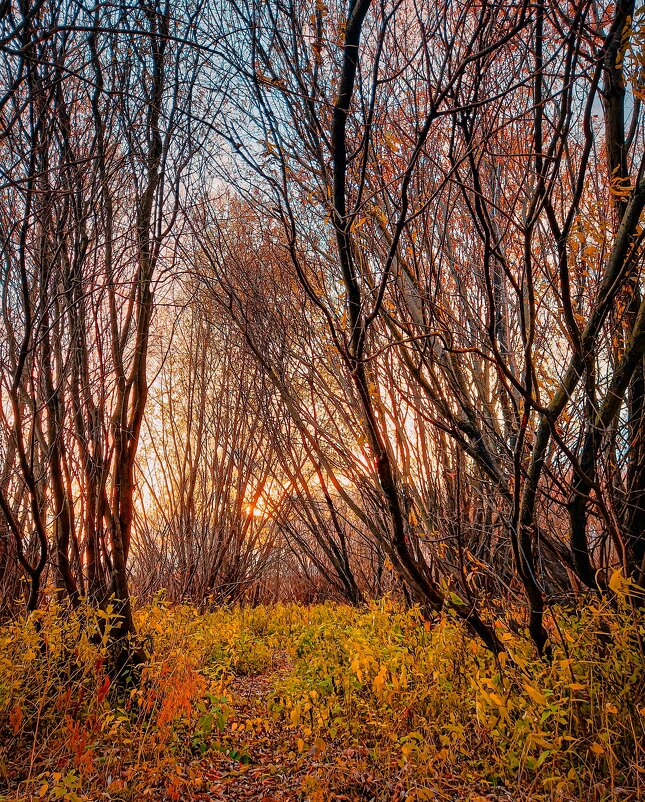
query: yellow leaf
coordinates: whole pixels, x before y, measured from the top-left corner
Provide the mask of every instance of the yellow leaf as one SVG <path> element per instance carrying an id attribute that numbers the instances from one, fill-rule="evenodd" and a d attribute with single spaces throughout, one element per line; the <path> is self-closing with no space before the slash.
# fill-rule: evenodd
<path id="1" fill-rule="evenodd" d="M 624 583 L 624 579 L 621 568 L 619 568 L 613 572 L 609 580 L 609 587 L 614 593 L 618 593 L 622 591 Z"/>
<path id="2" fill-rule="evenodd" d="M 547 705 L 547 700 L 546 696 L 537 689 L 527 683 L 524 683 L 524 687 L 527 693 L 532 700 L 541 705 Z"/>
<path id="3" fill-rule="evenodd" d="M 605 754 L 605 750 L 603 746 L 600 744 L 596 742 L 595 742 L 591 744 L 590 749 L 594 754 L 599 756 Z"/>
<path id="4" fill-rule="evenodd" d="M 504 703 L 502 699 L 499 695 L 495 693 L 491 693 L 490 695 L 490 699 L 495 705 L 499 707 L 503 707 Z"/>
<path id="5" fill-rule="evenodd" d="M 378 695 L 382 694 L 386 679 L 387 673 L 387 665 L 382 665 L 378 673 L 374 679 L 372 684 L 374 692 Z"/>

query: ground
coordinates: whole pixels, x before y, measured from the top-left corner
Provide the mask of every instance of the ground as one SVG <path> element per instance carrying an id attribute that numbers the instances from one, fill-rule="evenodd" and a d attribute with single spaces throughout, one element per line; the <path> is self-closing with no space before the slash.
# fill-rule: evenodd
<path id="1" fill-rule="evenodd" d="M 284 722 L 267 719 L 274 687 L 288 676 L 293 667 L 288 655 L 281 651 L 269 668 L 259 674 L 237 677 L 231 684 L 232 695 L 236 702 L 235 713 L 229 721 L 232 739 L 223 738 L 216 752 L 205 759 L 196 761 L 190 768 L 195 786 L 193 800 L 207 802 L 301 802 L 306 799 L 312 802 L 370 802 L 385 799 L 398 802 L 408 799 L 463 800 L 474 802 L 512 799 L 510 792 L 501 788 L 485 794 L 478 791 L 465 791 L 460 778 L 455 778 L 455 787 L 425 788 L 423 796 L 414 794 L 414 779 L 404 774 L 388 777 L 374 775 L 374 766 L 370 771 L 369 750 L 363 746 L 343 747 L 342 743 L 326 743 L 319 737 L 309 748 L 304 748 L 304 740 L 291 730 L 285 730 Z"/>
<path id="2" fill-rule="evenodd" d="M 126 686 L 109 680 L 110 639 L 104 613 L 85 609 L 81 615 L 54 608 L 0 628 L 0 799 L 15 802 L 140 802 L 246 802 L 458 802 L 578 802 L 631 802 L 645 797 L 645 662 L 639 645 L 642 621 L 608 603 L 569 617 L 563 610 L 552 633 L 553 659 L 542 661 L 516 619 L 511 627 L 498 623 L 498 635 L 506 650 L 496 658 L 449 615 L 430 620 L 386 600 L 363 608 L 334 605 L 217 609 L 210 612 L 159 602 L 137 610 L 138 637 L 148 656 L 142 675 Z"/>

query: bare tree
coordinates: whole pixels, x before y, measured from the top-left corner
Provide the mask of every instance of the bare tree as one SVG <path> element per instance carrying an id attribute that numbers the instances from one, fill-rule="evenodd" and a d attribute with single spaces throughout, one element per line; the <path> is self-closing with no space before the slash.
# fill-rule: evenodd
<path id="1" fill-rule="evenodd" d="M 174 330 L 171 353 L 161 354 L 162 364 L 153 387 L 144 436 L 140 470 L 142 474 L 140 514 L 135 526 L 136 563 L 133 570 L 139 597 L 164 588 L 171 599 L 205 603 L 232 603 L 248 597 L 273 556 L 276 543 L 276 522 L 269 507 L 269 499 L 280 499 L 282 492 L 273 445 L 261 423 L 261 408 L 270 403 L 270 388 L 235 331 L 232 322 L 215 308 L 208 297 L 190 280 L 191 295 L 168 328 Z"/>
<path id="2" fill-rule="evenodd" d="M 127 8 L 41 3 L 36 12 L 24 5 L 8 13 L 9 25 L 19 31 L 21 47 L 5 46 L 2 66 L 13 92 L 4 98 L 2 154 L 4 181 L 0 206 L 4 224 L 3 324 L 6 343 L 2 364 L 4 429 L 11 458 L 0 497 L 4 518 L 15 539 L 19 559 L 30 580 L 29 610 L 39 605 L 43 573 L 51 550 L 59 577 L 72 602 L 85 592 L 103 606 L 110 595 L 117 599 L 121 622 L 114 633 L 117 640 L 134 632 L 127 580 L 135 488 L 135 462 L 148 390 L 147 361 L 156 282 L 173 263 L 172 244 L 193 144 L 190 126 L 180 125 L 179 114 L 193 92 L 198 50 L 192 47 L 196 7 L 171 10 L 169 3 L 141 2 Z"/>
<path id="3" fill-rule="evenodd" d="M 638 287 L 642 256 L 643 140 L 637 36 L 631 4 L 597 6 L 582 0 L 565 13 L 555 4 L 437 4 L 357 1 L 346 3 L 229 4 L 224 23 L 243 32 L 223 57 L 239 92 L 229 97 L 222 132 L 242 170 L 233 181 L 251 201 L 251 183 L 262 181 L 264 210 L 282 222 L 290 258 L 310 311 L 326 323 L 328 336 L 351 379 L 361 412 L 360 428 L 370 450 L 390 524 L 382 544 L 419 600 L 433 610 L 451 604 L 492 649 L 499 648 L 493 632 L 477 613 L 479 583 L 469 575 L 496 573 L 490 562 L 480 571 L 481 556 L 509 548 L 529 604 L 530 628 L 539 651 L 546 650 L 545 599 L 570 591 L 574 577 L 595 588 L 607 581 L 597 570 L 618 564 L 639 581 L 642 541 L 634 516 L 640 502 L 639 373 L 642 361 Z M 428 539 L 420 522 L 433 507 L 445 506 L 447 493 L 454 501 L 457 524 Z M 463 478 L 480 493 L 480 511 L 464 533 Z M 600 444 L 605 436 L 615 445 L 607 482 L 599 477 Z M 431 490 L 424 476 L 439 463 L 449 475 Z M 584 531 L 591 503 L 599 535 L 590 546 Z M 256 132 L 251 144 L 238 134 L 241 128 Z M 626 335 L 615 340 L 617 319 Z M 629 424 L 619 423 L 626 408 Z M 602 99 L 604 116 L 595 117 Z"/>

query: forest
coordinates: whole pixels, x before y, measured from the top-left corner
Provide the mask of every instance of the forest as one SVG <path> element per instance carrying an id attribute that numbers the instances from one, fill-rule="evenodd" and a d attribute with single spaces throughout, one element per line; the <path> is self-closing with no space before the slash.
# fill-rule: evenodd
<path id="1" fill-rule="evenodd" d="M 212 802 L 637 801 L 645 794 L 645 7 L 627 0 L 0 0 L 0 800 Z"/>

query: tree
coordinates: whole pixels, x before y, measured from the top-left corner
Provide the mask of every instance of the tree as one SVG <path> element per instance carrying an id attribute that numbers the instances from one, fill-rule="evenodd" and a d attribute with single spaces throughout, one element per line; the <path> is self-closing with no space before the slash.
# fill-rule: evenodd
<path id="1" fill-rule="evenodd" d="M 103 607 L 113 595 L 121 618 L 113 634 L 119 642 L 134 632 L 127 571 L 133 516 L 135 462 L 148 390 L 147 360 L 156 281 L 173 263 L 172 245 L 180 207 L 179 201 L 193 146 L 190 126 L 180 125 L 179 114 L 192 96 L 198 49 L 191 49 L 196 8 L 171 11 L 169 4 L 143 1 L 125 9 L 44 2 L 35 10 L 24 4 L 8 11 L 3 23 L 19 33 L 3 49 L 3 69 L 13 92 L 5 97 L 2 112 L 4 182 L 0 206 L 4 221 L 3 325 L 6 344 L 2 364 L 4 430 L 10 462 L 0 496 L 3 516 L 14 537 L 21 565 L 30 578 L 29 610 L 40 603 L 43 573 L 51 550 L 62 586 L 73 603 L 85 592 Z M 36 543 L 24 534 L 33 529 Z"/>
<path id="2" fill-rule="evenodd" d="M 471 476 L 485 508 L 496 512 L 483 537 L 512 552 L 517 577 L 528 598 L 531 633 L 540 652 L 547 650 L 544 600 L 572 590 L 573 577 L 595 588 L 605 582 L 596 570 L 619 564 L 638 581 L 642 541 L 633 524 L 641 493 L 639 372 L 642 364 L 638 285 L 642 261 L 643 131 L 638 84 L 640 72 L 633 7 L 574 2 L 565 11 L 555 4 L 435 4 L 356 0 L 346 3 L 230 4 L 223 24 L 243 32 L 223 55 L 236 87 L 221 127 L 240 168 L 235 185 L 250 199 L 249 182 L 263 182 L 263 208 L 282 222 L 291 259 L 310 310 L 326 321 L 329 337 L 353 383 L 361 411 L 360 428 L 370 449 L 390 524 L 382 544 L 416 597 L 430 609 L 452 606 L 493 650 L 500 645 L 478 611 L 477 592 L 477 532 L 465 539 L 461 523 L 447 536 L 456 560 L 442 560 L 441 538 L 425 538 L 418 513 L 431 506 L 415 465 L 412 477 L 403 459 L 412 442 L 399 408 L 406 406 L 453 441 L 449 449 L 434 433 L 418 445 L 456 477 Z M 598 481 L 600 443 L 606 436 L 614 445 L 609 481 Z M 590 502 L 600 516 L 601 532 L 590 546 L 584 533 Z M 399 394 L 386 401 L 393 361 Z M 628 308 L 625 336 L 615 339 L 615 325 Z M 618 443 L 624 409 L 631 436 Z M 240 141 L 240 129 L 254 132 L 254 142 Z M 627 130 L 626 97 L 634 97 Z M 595 118 L 602 97 L 604 116 Z"/>
<path id="3" fill-rule="evenodd" d="M 186 281 L 185 294 L 177 287 L 173 318 L 164 329 L 174 332 L 170 342 L 162 341 L 159 368 L 151 393 L 138 470 L 143 474 L 139 515 L 134 527 L 134 579 L 141 597 L 163 588 L 172 600 L 190 600 L 197 605 L 237 602 L 251 596 L 258 581 L 275 557 L 277 532 L 268 499 L 281 496 L 273 445 L 261 423 L 261 408 L 271 403 L 271 389 L 248 353 L 229 318 L 220 312 L 192 276 Z"/>

